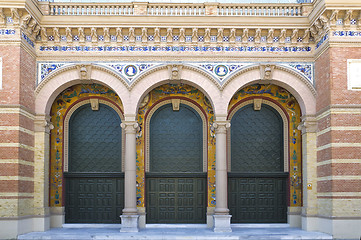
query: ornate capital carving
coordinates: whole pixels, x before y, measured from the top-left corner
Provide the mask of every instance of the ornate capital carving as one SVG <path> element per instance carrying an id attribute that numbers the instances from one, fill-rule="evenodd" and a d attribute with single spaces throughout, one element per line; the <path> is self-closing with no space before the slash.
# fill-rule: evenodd
<path id="1" fill-rule="evenodd" d="M 36 118 L 34 122 L 34 128 L 35 132 L 44 132 L 48 134 L 50 133 L 50 132 L 54 127 L 52 123 L 51 124 L 51 120 L 50 116 L 36 116 Z"/>
<path id="2" fill-rule="evenodd" d="M 212 127 L 215 131 L 216 134 L 225 134 L 227 133 L 227 129 L 230 128 L 231 125 L 229 121 L 217 121 L 213 123 Z"/>
<path id="3" fill-rule="evenodd" d="M 301 134 L 310 133 L 316 133 L 317 131 L 317 120 L 313 117 L 306 117 L 304 118 L 303 118 L 301 123 L 299 125 L 297 129 L 301 131 L 303 133 Z"/>
<path id="4" fill-rule="evenodd" d="M 124 129 L 126 134 L 135 134 L 139 129 L 139 124 L 135 121 L 126 121 L 120 124 L 121 128 L 123 128 Z"/>
<path id="5" fill-rule="evenodd" d="M 272 80 L 273 71 L 275 67 L 275 65 L 269 64 L 260 64 L 260 79 L 263 80 Z"/>

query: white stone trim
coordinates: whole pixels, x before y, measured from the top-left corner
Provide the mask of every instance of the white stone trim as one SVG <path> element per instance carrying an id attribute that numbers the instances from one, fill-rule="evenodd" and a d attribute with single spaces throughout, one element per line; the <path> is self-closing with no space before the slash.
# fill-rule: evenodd
<path id="1" fill-rule="evenodd" d="M 337 176 L 333 175 L 332 176 L 320 177 L 317 178 L 317 181 L 321 181 L 338 180 L 360 180 L 360 176 L 358 175 L 341 175 Z"/>
<path id="2" fill-rule="evenodd" d="M 284 172 L 289 172 L 289 126 L 288 119 L 286 115 L 280 107 L 276 104 L 272 102 L 262 98 L 262 104 L 266 104 L 270 106 L 277 111 L 280 115 L 283 121 L 283 136 L 284 142 L 283 140 L 284 150 Z M 228 172 L 232 171 L 231 170 L 231 129 L 228 129 L 227 139 L 227 143 L 228 161 Z M 246 106 L 254 103 L 254 99 L 252 99 L 241 103 L 230 112 L 229 117 L 228 119 L 231 121 L 235 113 L 242 108 Z"/>
<path id="3" fill-rule="evenodd" d="M 8 131 L 6 130 L 13 131 L 18 131 L 29 134 L 29 135 L 33 135 L 35 134 L 34 131 L 18 126 L 0 126 L 0 131 Z"/>
<path id="4" fill-rule="evenodd" d="M 335 126 L 333 127 L 329 127 L 321 131 L 317 132 L 317 136 L 319 136 L 331 131 L 361 131 L 361 126 Z"/>
<path id="5" fill-rule="evenodd" d="M 63 172 L 68 172 L 69 162 L 69 155 L 68 157 L 69 151 L 69 121 L 73 113 L 80 107 L 87 104 L 90 104 L 90 99 L 86 99 L 86 100 L 81 101 L 71 107 L 68 112 L 64 119 L 63 134 L 63 153 L 64 159 L 63 168 Z M 99 99 L 99 103 L 106 105 L 110 107 L 117 112 L 122 122 L 124 121 L 124 117 L 120 110 L 113 104 L 108 101 L 101 99 Z M 125 151 L 125 135 L 123 130 L 122 133 L 122 171 L 124 171 L 124 167 Z"/>
<path id="6" fill-rule="evenodd" d="M 161 107 L 167 104 L 171 104 L 172 103 L 171 99 L 169 99 L 161 102 L 156 105 L 150 110 L 146 119 L 145 126 L 145 132 L 146 136 L 145 143 L 145 172 L 149 172 L 150 168 L 150 121 L 152 117 L 153 114 Z M 181 98 L 180 103 L 180 104 L 184 104 L 189 106 L 195 110 L 196 110 L 202 120 L 203 129 L 203 172 L 207 172 L 207 158 L 208 160 L 207 153 L 207 148 L 208 144 L 207 142 L 208 138 L 207 123 L 206 119 L 203 113 L 199 108 L 199 107 L 192 103 L 186 100 L 182 99 Z"/>
<path id="7" fill-rule="evenodd" d="M 354 163 L 361 164 L 360 160 L 358 159 L 329 159 L 331 160 L 326 160 L 321 162 L 317 162 L 317 166 L 321 166 L 331 164 L 349 163 Z"/>
<path id="8" fill-rule="evenodd" d="M 0 181 L 14 180 L 15 181 L 29 181 L 33 182 L 34 180 L 34 178 L 32 177 L 15 176 L 0 176 Z"/>
<path id="9" fill-rule="evenodd" d="M 347 82 L 348 90 L 352 90 L 361 91 L 361 59 L 347 59 Z"/>
<path id="10" fill-rule="evenodd" d="M 26 149 L 30 151 L 34 151 L 34 147 L 33 146 L 25 145 L 27 144 L 15 143 L 0 143 L 0 147 L 16 147 Z"/>
<path id="11" fill-rule="evenodd" d="M 321 151 L 329 148 L 338 147 L 361 147 L 361 143 L 328 143 L 330 144 L 326 144 L 321 146 L 317 148 L 317 151 Z"/>

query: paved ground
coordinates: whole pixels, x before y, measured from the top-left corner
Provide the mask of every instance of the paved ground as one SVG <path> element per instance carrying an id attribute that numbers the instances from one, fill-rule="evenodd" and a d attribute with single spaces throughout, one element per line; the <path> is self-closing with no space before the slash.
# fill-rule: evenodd
<path id="1" fill-rule="evenodd" d="M 301 230 L 297 228 L 291 228 L 286 224 L 236 224 L 232 225 L 232 233 L 215 233 L 204 225 L 199 225 L 195 224 L 191 225 L 181 224 L 172 225 L 170 224 L 166 225 L 148 224 L 146 229 L 142 229 L 137 233 L 119 233 L 120 225 L 115 224 L 113 225 L 79 225 L 67 224 L 62 228 L 57 228 L 51 229 L 45 232 L 35 232 L 21 235 L 17 238 L 23 240 L 34 239 L 38 240 L 45 239 L 62 240 L 60 239 L 74 240 L 93 239 L 99 240 L 112 239 L 133 240 L 140 239 L 163 240 L 216 240 L 220 239 L 231 240 L 264 240 L 268 239 L 272 240 L 279 239 L 333 239 L 330 235 L 317 232 L 309 232 Z"/>

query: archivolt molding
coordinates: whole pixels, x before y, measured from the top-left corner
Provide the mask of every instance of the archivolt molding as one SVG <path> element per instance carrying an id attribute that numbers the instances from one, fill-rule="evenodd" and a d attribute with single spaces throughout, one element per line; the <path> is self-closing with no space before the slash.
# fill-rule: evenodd
<path id="1" fill-rule="evenodd" d="M 52 72 L 41 81 L 35 90 L 35 94 L 39 94 L 43 87 L 48 83 L 55 77 L 59 75 L 68 71 L 77 69 L 77 66 L 74 64 L 70 64 L 72 65 L 66 65 L 61 67 L 57 69 Z"/>
<path id="2" fill-rule="evenodd" d="M 262 104 L 266 104 L 270 106 L 277 111 L 280 115 L 282 119 L 283 123 L 283 135 L 284 155 L 284 172 L 288 172 L 289 170 L 289 126 L 288 117 L 282 109 L 276 104 L 266 99 L 262 98 Z M 228 119 L 231 121 L 235 113 L 242 108 L 248 105 L 253 104 L 254 104 L 254 99 L 250 99 L 252 100 L 247 100 L 243 102 L 233 109 L 230 113 Z M 231 133 L 230 129 L 228 129 L 227 139 L 228 145 L 227 143 L 228 149 L 227 148 L 228 153 L 228 170 L 230 173 L 231 169 Z"/>
<path id="3" fill-rule="evenodd" d="M 75 70 L 77 70 L 79 66 L 84 64 L 89 65 L 89 64 L 84 63 L 80 63 L 78 64 L 65 64 L 65 65 L 58 68 L 53 71 L 42 80 L 37 87 L 35 91 L 35 94 L 39 94 L 39 93 L 45 85 L 49 83 L 52 79 L 59 75 L 68 71 Z M 123 84 L 128 90 L 130 89 L 128 83 L 118 74 L 113 71 L 106 68 L 102 66 L 95 64 L 91 64 L 91 68 L 99 70 L 107 73 L 111 75 L 116 78 L 123 83 Z M 76 76 L 78 77 L 76 78 L 80 80 L 80 76 Z M 94 78 L 90 78 L 91 81 Z"/>
<path id="4" fill-rule="evenodd" d="M 165 64 L 163 65 L 161 65 L 150 69 L 145 71 L 145 72 L 140 75 L 130 84 L 129 89 L 130 90 L 131 90 L 143 79 L 149 75 L 156 72 L 160 70 L 167 69 L 167 65 Z"/>
<path id="5" fill-rule="evenodd" d="M 63 147 L 64 160 L 63 171 L 68 173 L 69 161 L 69 122 L 72 115 L 77 109 L 84 105 L 89 104 L 90 104 L 90 97 L 89 99 L 83 100 L 77 103 L 69 109 L 64 119 L 64 127 L 63 134 L 64 132 Z M 99 99 L 99 103 L 106 105 L 112 108 L 119 116 L 123 123 L 124 117 L 122 113 L 119 109 L 118 107 L 108 101 L 101 99 Z M 123 130 L 122 133 L 122 169 L 124 172 L 124 168 L 125 150 L 125 135 Z"/>
<path id="6" fill-rule="evenodd" d="M 198 113 L 202 120 L 202 128 L 203 134 L 202 138 L 203 148 L 202 154 L 203 152 L 203 172 L 207 172 L 207 159 L 208 161 L 207 152 L 207 145 L 208 141 L 207 136 L 208 136 L 207 127 L 207 120 L 203 113 L 199 108 L 198 106 L 184 99 L 181 99 L 180 102 L 182 104 L 188 105 Z M 148 172 L 150 171 L 150 122 L 153 115 L 159 108 L 167 104 L 171 104 L 173 100 L 169 99 L 161 102 L 156 105 L 150 110 L 145 122 L 146 130 L 146 143 L 145 164 L 145 171 Z"/>
<path id="7" fill-rule="evenodd" d="M 225 82 L 224 83 L 221 87 L 220 89 L 223 91 L 226 86 L 237 77 L 241 75 L 246 73 L 247 72 L 257 69 L 259 69 L 260 66 L 255 64 L 254 65 L 248 66 L 244 68 L 239 70 L 235 73 Z M 253 78 L 252 80 L 254 80 Z"/>
<path id="8" fill-rule="evenodd" d="M 304 84 L 308 87 L 314 96 L 318 95 L 314 87 L 307 78 L 295 70 L 289 67 L 282 65 L 271 63 L 266 63 L 272 65 L 276 69 L 290 73 L 296 77 Z M 224 90 L 225 87 L 236 78 L 241 75 L 253 70 L 260 69 L 261 68 L 263 63 L 259 64 L 255 64 L 244 68 L 239 70 L 235 73 L 221 86 L 221 90 Z M 250 79 L 250 81 L 256 80 L 258 79 Z M 284 83 L 287 83 L 286 79 Z"/>
<path id="9" fill-rule="evenodd" d="M 306 77 L 294 70 L 295 69 L 290 68 L 280 65 L 275 65 L 275 69 L 277 69 L 290 73 L 295 76 L 303 82 L 309 89 L 316 98 L 317 93 L 315 88 L 314 87 Z"/>
<path id="10" fill-rule="evenodd" d="M 194 71 L 198 73 L 199 73 L 207 78 L 215 84 L 220 91 L 222 87 L 220 83 L 211 75 L 204 70 L 199 68 L 196 68 L 196 67 L 185 64 L 184 67 L 184 69 L 186 69 Z"/>

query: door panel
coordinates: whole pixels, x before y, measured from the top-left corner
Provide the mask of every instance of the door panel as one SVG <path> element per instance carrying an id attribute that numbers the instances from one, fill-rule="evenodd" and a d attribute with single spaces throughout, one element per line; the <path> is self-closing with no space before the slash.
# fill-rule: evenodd
<path id="1" fill-rule="evenodd" d="M 286 184 L 287 178 L 287 174 L 279 174 L 282 176 L 276 177 L 239 177 L 235 176 L 229 177 L 228 186 L 229 196 L 228 203 L 233 223 L 280 223 L 287 222 Z"/>
<path id="2" fill-rule="evenodd" d="M 150 172 L 146 174 L 146 191 L 147 223 L 205 223 L 206 213 L 206 173 L 203 173 L 203 125 L 202 120 L 197 112 L 187 105 L 181 104 L 179 111 L 174 111 L 170 103 L 159 108 L 153 115 L 150 122 Z"/>
<path id="3" fill-rule="evenodd" d="M 259 111 L 253 110 L 253 105 L 247 105 L 236 112 L 231 121 L 231 171 L 228 179 L 228 203 L 233 223 L 278 223 L 287 222 L 287 205 L 286 201 L 287 197 L 286 185 L 288 177 L 288 173 L 283 172 L 283 162 L 284 158 L 283 145 L 283 122 L 281 117 L 277 111 L 264 103 Z"/>
<path id="4" fill-rule="evenodd" d="M 110 107 L 103 104 L 99 104 L 99 110 L 94 112 L 91 108 L 89 103 L 77 109 L 73 114 L 69 122 L 69 173 L 64 173 L 65 181 L 65 219 L 66 223 L 119 223 L 121 212 L 124 207 L 124 177 L 121 171 L 121 154 L 122 146 L 121 142 L 122 136 L 120 125 L 121 121 L 117 113 Z"/>
<path id="5" fill-rule="evenodd" d="M 97 177 L 96 175 L 83 177 L 75 174 L 66 174 L 66 199 L 65 204 L 66 208 L 66 223 L 119 223 L 122 210 L 124 207 L 124 177 Z"/>
<path id="6" fill-rule="evenodd" d="M 147 177 L 147 223 L 204 223 L 206 215 L 206 177 Z"/>

